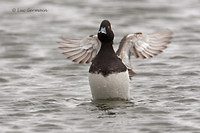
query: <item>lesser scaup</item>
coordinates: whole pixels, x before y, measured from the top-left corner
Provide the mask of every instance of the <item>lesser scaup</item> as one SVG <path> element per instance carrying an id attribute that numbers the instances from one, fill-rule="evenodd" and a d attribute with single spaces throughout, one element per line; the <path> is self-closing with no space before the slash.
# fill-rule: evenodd
<path id="1" fill-rule="evenodd" d="M 129 77 L 132 77 L 135 73 L 133 72 L 130 60 L 131 55 L 133 55 L 137 58 L 151 58 L 156 55 L 162 52 L 167 46 L 172 38 L 172 32 L 169 30 L 165 30 L 155 33 L 148 34 L 140 33 L 129 34 L 123 37 L 119 45 L 119 49 L 115 52 L 112 45 L 113 45 L 114 34 L 111 28 L 111 23 L 107 20 L 103 20 L 98 31 L 98 35 L 91 35 L 83 39 L 69 39 L 61 37 L 62 41 L 63 40 L 67 42 L 57 42 L 64 46 L 60 48 L 66 51 L 62 53 L 68 56 L 66 57 L 74 62 L 83 63 L 88 63 L 92 62 L 89 71 L 89 82 L 92 94 L 93 100 L 104 99 L 122 99 L 127 100 L 130 98 L 129 91 Z"/>

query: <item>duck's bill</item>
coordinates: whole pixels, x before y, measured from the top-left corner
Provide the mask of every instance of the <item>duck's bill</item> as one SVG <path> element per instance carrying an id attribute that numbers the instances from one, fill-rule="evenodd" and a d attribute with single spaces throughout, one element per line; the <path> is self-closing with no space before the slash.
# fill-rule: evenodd
<path id="1" fill-rule="evenodd" d="M 105 27 L 101 27 L 101 29 L 97 32 L 100 33 L 107 34 L 106 29 Z"/>

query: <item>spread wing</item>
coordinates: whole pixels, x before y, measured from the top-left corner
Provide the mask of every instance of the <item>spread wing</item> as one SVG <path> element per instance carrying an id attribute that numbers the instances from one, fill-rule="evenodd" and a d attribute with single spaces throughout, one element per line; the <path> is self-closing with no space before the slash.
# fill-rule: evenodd
<path id="1" fill-rule="evenodd" d="M 79 64 L 86 63 L 90 63 L 95 57 L 100 49 L 101 45 L 101 43 L 98 39 L 97 35 L 91 35 L 83 39 L 69 39 L 62 37 L 61 38 L 61 39 L 66 42 L 58 42 L 56 43 L 60 44 L 64 46 L 60 47 L 59 48 L 66 51 L 63 52 L 63 54 L 67 56 L 67 59 L 69 59 L 73 61 L 74 62 L 81 63 Z"/>
<path id="2" fill-rule="evenodd" d="M 129 34 L 127 35 L 121 40 L 119 48 L 117 52 L 117 54 L 122 60 L 129 70 L 129 76 L 133 76 L 134 72 L 132 70 L 130 59 L 131 55 L 133 55 L 137 58 L 151 58 L 157 55 L 163 51 L 167 46 L 172 38 L 172 32 L 169 30 L 167 29 L 156 33 L 146 34 L 141 33 Z"/>

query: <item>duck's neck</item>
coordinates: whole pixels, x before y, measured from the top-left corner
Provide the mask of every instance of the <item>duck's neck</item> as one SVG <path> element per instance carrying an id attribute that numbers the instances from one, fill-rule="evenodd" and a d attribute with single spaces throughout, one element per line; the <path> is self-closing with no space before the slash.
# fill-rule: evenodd
<path id="1" fill-rule="evenodd" d="M 106 42 L 102 43 L 99 53 L 99 54 L 103 53 L 101 54 L 110 54 L 115 53 L 115 52 L 112 45 L 113 45 L 113 42 Z"/>

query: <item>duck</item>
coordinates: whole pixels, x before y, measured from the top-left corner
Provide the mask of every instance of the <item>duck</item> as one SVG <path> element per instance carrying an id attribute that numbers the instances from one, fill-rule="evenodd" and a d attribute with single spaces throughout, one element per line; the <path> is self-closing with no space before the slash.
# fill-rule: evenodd
<path id="1" fill-rule="evenodd" d="M 116 52 L 113 48 L 114 33 L 113 32 L 109 20 L 103 20 L 100 25 L 100 26 L 96 35 L 89 35 L 82 39 L 72 39 L 61 37 L 62 41 L 56 42 L 61 45 L 60 49 L 64 50 L 63 54 L 67 56 L 67 59 L 80 64 L 87 64 L 91 63 L 89 70 L 88 78 L 92 96 L 93 100 L 104 100 L 111 99 L 130 100 L 130 89 L 129 84 L 132 77 L 136 74 L 133 70 L 131 61 L 131 57 L 135 55 L 135 58 L 148 59 L 160 54 L 163 50 L 167 48 L 167 45 L 171 43 L 172 33 L 169 29 L 165 29 L 158 32 L 145 34 L 140 32 L 127 34 L 122 39 Z"/>

